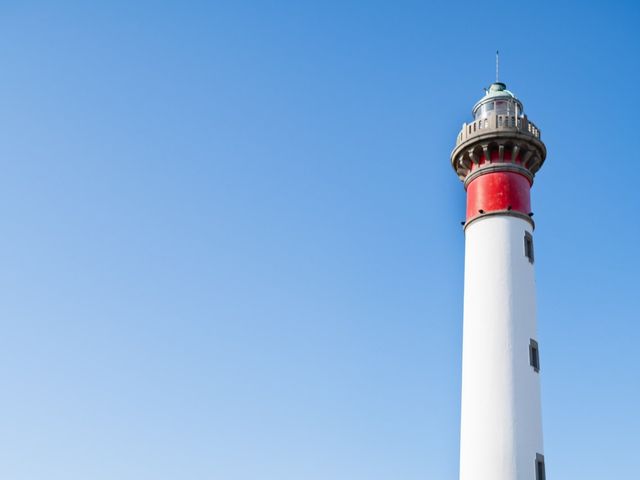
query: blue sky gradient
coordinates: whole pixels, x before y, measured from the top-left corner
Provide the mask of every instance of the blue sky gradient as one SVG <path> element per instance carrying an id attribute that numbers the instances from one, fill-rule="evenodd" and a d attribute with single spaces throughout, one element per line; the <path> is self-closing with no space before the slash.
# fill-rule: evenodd
<path id="1" fill-rule="evenodd" d="M 494 77 L 494 51 L 501 50 L 501 76 L 542 131 L 549 154 L 533 188 L 546 461 L 549 478 L 632 478 L 640 469 L 640 377 L 637 366 L 639 290 L 637 154 L 640 57 L 640 7 L 634 2 L 169 2 L 3 2 L 0 18 L 0 232 L 0 303 L 2 310 L 0 344 L 0 477 L 13 480 L 192 479 L 239 480 L 457 479 L 461 366 L 464 191 L 448 161 L 460 126 Z"/>

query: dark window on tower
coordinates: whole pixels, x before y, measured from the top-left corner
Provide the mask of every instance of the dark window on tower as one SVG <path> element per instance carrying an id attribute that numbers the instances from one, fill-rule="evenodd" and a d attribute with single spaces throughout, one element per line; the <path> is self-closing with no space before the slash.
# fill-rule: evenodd
<path id="1" fill-rule="evenodd" d="M 524 241 L 524 251 L 525 255 L 529 260 L 529 262 L 533 264 L 534 262 L 533 238 L 529 232 L 525 232 Z"/>
<path id="2" fill-rule="evenodd" d="M 540 368 L 539 350 L 537 341 L 533 339 L 530 339 L 529 353 L 530 359 L 530 364 L 536 372 L 539 372 Z"/>
<path id="3" fill-rule="evenodd" d="M 535 466 L 536 474 L 536 480 L 546 480 L 545 467 L 544 460 L 544 456 L 540 454 L 536 454 Z"/>

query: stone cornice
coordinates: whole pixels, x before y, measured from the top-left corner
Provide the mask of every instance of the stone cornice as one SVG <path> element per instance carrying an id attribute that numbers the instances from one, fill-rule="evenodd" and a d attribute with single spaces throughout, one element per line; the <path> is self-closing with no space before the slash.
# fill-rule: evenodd
<path id="1" fill-rule="evenodd" d="M 452 166 L 462 181 L 468 186 L 471 175 L 474 179 L 481 174 L 500 170 L 515 171 L 528 177 L 532 183 L 536 172 L 540 169 L 546 157 L 546 147 L 540 139 L 540 132 L 534 124 L 528 120 L 526 116 L 519 117 L 493 114 L 485 118 L 479 119 L 470 124 L 464 124 L 451 155 Z M 485 157 L 484 163 L 480 164 L 481 157 Z M 505 152 L 510 152 L 510 156 L 506 157 Z"/>

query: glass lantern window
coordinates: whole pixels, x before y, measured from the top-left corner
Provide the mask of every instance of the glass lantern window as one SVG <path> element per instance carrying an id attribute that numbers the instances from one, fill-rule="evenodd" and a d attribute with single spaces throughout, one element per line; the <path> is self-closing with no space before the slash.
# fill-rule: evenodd
<path id="1" fill-rule="evenodd" d="M 489 102 L 477 108 L 475 115 L 475 119 L 481 119 L 487 117 L 488 113 L 493 110 L 494 110 L 494 102 Z"/>
<path id="2" fill-rule="evenodd" d="M 508 100 L 497 100 L 495 103 L 496 114 L 501 115 L 511 115 L 515 114 L 516 110 L 516 102 Z M 522 109 L 519 105 L 518 111 L 520 114 Z"/>

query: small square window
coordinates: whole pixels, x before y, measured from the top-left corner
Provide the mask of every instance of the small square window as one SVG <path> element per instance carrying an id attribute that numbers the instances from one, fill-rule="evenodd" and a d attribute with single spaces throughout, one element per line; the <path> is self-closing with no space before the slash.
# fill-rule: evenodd
<path id="1" fill-rule="evenodd" d="M 535 372 L 539 372 L 540 368 L 539 350 L 537 341 L 533 339 L 530 339 L 529 353 L 530 359 L 530 365 L 534 368 Z"/>
<path id="2" fill-rule="evenodd" d="M 525 232 L 524 241 L 524 252 L 525 256 L 529 259 L 529 262 L 533 264 L 534 262 L 533 238 L 529 232 Z"/>
<path id="3" fill-rule="evenodd" d="M 535 466 L 536 476 L 536 480 L 546 480 L 545 465 L 544 460 L 544 456 L 540 454 L 536 454 Z"/>

